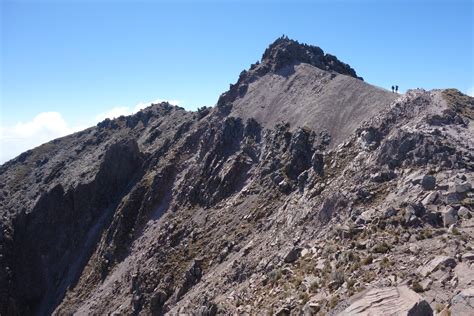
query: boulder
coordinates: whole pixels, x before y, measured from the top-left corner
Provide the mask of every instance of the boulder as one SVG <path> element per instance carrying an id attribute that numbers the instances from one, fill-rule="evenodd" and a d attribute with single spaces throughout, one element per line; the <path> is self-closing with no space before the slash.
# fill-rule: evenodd
<path id="1" fill-rule="evenodd" d="M 434 190 L 436 185 L 436 179 L 434 176 L 430 175 L 424 175 L 421 181 L 421 185 L 424 191 L 425 190 Z"/>
<path id="2" fill-rule="evenodd" d="M 438 197 L 438 192 L 436 191 L 432 192 L 430 192 L 422 201 L 421 203 L 425 206 L 428 205 L 435 203 Z"/>
<path id="3" fill-rule="evenodd" d="M 284 259 L 284 262 L 287 263 L 291 263 L 297 260 L 301 253 L 303 249 L 304 248 L 298 247 L 293 247 L 286 255 Z"/>
<path id="4" fill-rule="evenodd" d="M 470 191 L 472 187 L 471 183 L 470 183 L 466 181 L 459 183 L 455 183 L 454 188 L 456 193 L 465 193 Z"/>
<path id="5" fill-rule="evenodd" d="M 372 209 L 370 209 L 361 213 L 359 217 L 362 221 L 362 223 L 370 223 L 374 218 L 376 214 L 376 211 Z"/>
<path id="6" fill-rule="evenodd" d="M 454 192 L 447 192 L 443 194 L 443 199 L 446 204 L 458 204 L 461 200 L 458 193 Z"/>
<path id="7" fill-rule="evenodd" d="M 418 294 L 405 286 L 401 286 L 399 287 L 376 288 L 368 291 L 364 294 L 341 313 L 340 316 L 356 315 L 407 315 L 416 316 L 433 315 L 433 312 L 429 304 Z"/>
<path id="8" fill-rule="evenodd" d="M 464 218 L 468 218 L 470 217 L 470 213 L 468 209 L 466 207 L 462 206 L 461 206 L 458 211 L 457 213 L 459 217 Z"/>
<path id="9" fill-rule="evenodd" d="M 444 224 L 443 223 L 443 222 L 441 214 L 438 212 L 428 212 L 424 215 L 423 220 L 423 221 L 429 224 L 434 227 L 438 227 Z"/>
<path id="10" fill-rule="evenodd" d="M 474 315 L 474 287 L 472 287 L 462 291 L 458 294 L 453 297 L 451 301 L 451 315 Z"/>
<path id="11" fill-rule="evenodd" d="M 453 207 L 449 206 L 446 206 L 441 212 L 441 214 L 443 222 L 444 227 L 448 227 L 453 224 L 455 224 L 457 220 L 456 217 L 456 211 Z"/>
<path id="12" fill-rule="evenodd" d="M 454 268 L 456 265 L 456 261 L 454 258 L 446 256 L 437 256 L 431 260 L 426 264 L 418 269 L 418 272 L 424 277 L 425 277 L 430 274 L 434 271 L 439 267 L 441 266 Z"/>
<path id="13" fill-rule="evenodd" d="M 421 287 L 423 290 L 424 291 L 428 291 L 433 283 L 433 280 L 429 278 L 425 279 L 419 283 Z"/>
<path id="14" fill-rule="evenodd" d="M 380 183 L 386 182 L 396 178 L 396 175 L 394 171 L 392 170 L 388 170 L 386 171 L 382 171 L 371 175 L 371 179 L 373 182 Z"/>

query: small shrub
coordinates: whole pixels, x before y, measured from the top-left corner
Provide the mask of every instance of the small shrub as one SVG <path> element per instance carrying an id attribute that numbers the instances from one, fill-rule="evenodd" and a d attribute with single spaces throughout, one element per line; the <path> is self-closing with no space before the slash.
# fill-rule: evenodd
<path id="1" fill-rule="evenodd" d="M 424 292 L 423 288 L 418 281 L 413 281 L 411 286 L 412 290 L 418 293 Z"/>
<path id="2" fill-rule="evenodd" d="M 268 273 L 269 280 L 272 284 L 276 284 L 280 280 L 282 276 L 282 272 L 281 269 L 276 269 L 278 270 L 273 270 Z"/>
<path id="3" fill-rule="evenodd" d="M 364 258 L 362 262 L 364 265 L 368 265 L 372 263 L 373 261 L 373 256 L 371 255 L 367 256 L 369 257 Z"/>
<path id="4" fill-rule="evenodd" d="M 338 297 L 336 296 L 332 296 L 328 303 L 329 310 L 330 309 L 332 309 L 336 307 L 339 301 Z"/>
<path id="5" fill-rule="evenodd" d="M 309 298 L 309 297 L 308 293 L 304 292 L 303 292 L 299 294 L 299 298 L 303 301 L 303 304 L 306 304 L 308 302 Z"/>
<path id="6" fill-rule="evenodd" d="M 361 263 L 359 262 L 354 262 L 356 263 L 352 264 L 349 270 L 351 272 L 353 272 L 359 270 L 361 266 Z"/>
<path id="7" fill-rule="evenodd" d="M 349 279 L 345 282 L 347 282 L 347 285 L 348 289 L 352 289 L 356 282 L 354 279 Z"/>
<path id="8" fill-rule="evenodd" d="M 293 281 L 294 286 L 297 288 L 302 284 L 303 280 L 303 278 L 301 277 L 296 277 Z"/>
<path id="9" fill-rule="evenodd" d="M 443 304 L 437 303 L 435 307 L 435 309 L 436 313 L 440 313 L 444 308 L 444 305 Z"/>
<path id="10" fill-rule="evenodd" d="M 385 242 L 382 243 L 377 245 L 373 247 L 372 251 L 375 253 L 387 253 L 390 249 L 389 245 Z"/>
<path id="11" fill-rule="evenodd" d="M 319 285 L 317 281 L 313 281 L 310 285 L 309 291 L 312 293 L 317 293 L 317 291 L 319 287 Z"/>
<path id="12" fill-rule="evenodd" d="M 380 267 L 386 268 L 392 265 L 390 261 L 387 257 L 384 257 L 380 262 Z"/>

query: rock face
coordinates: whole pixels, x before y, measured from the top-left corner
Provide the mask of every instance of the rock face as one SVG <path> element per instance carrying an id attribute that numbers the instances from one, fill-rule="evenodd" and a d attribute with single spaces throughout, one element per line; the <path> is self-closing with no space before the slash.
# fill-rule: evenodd
<path id="1" fill-rule="evenodd" d="M 260 62 L 241 74 L 236 84 L 220 97 L 217 107 L 191 112 L 167 103 L 155 104 L 131 116 L 103 121 L 96 126 L 37 147 L 0 166 L 0 315 L 126 314 L 131 315 L 300 314 L 322 313 L 335 316 L 350 306 L 355 294 L 371 288 L 368 310 L 378 306 L 370 297 L 396 303 L 391 310 L 422 311 L 449 307 L 455 296 L 472 285 L 473 217 L 474 149 L 471 110 L 472 98 L 451 90 L 410 90 L 402 96 L 370 85 L 361 80 L 352 68 L 312 46 L 281 38 L 271 45 Z"/>
<path id="2" fill-rule="evenodd" d="M 370 289 L 363 297 L 352 304 L 340 314 L 341 316 L 348 315 L 402 315 L 425 316 L 433 315 L 433 312 L 429 304 L 419 295 L 406 287 L 396 287 L 394 288 Z"/>

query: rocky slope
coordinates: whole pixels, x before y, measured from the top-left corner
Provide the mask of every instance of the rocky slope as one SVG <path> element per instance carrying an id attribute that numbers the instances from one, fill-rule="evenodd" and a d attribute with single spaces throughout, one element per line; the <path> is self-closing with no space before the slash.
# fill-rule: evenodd
<path id="1" fill-rule="evenodd" d="M 0 167 L 0 315 L 88 314 L 197 315 L 232 314 L 322 315 L 387 314 L 431 315 L 435 312 L 463 316 L 474 311 L 474 236 L 473 199 L 474 165 L 473 138 L 474 99 L 453 90 L 411 90 L 401 96 L 367 84 L 347 65 L 317 48 L 281 37 L 266 50 L 260 62 L 241 74 L 236 84 L 221 96 L 216 107 L 192 112 L 164 103 L 154 105 L 134 115 L 106 121 L 84 131 L 50 142 L 23 154 Z"/>

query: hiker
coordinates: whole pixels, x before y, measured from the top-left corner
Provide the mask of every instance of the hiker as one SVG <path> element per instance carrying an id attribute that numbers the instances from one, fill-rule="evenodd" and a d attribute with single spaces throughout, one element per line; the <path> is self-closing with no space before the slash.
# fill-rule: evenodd
<path id="1" fill-rule="evenodd" d="M 398 88 L 399 88 L 397 84 L 395 87 L 396 94 L 397 92 L 398 94 Z"/>
<path id="2" fill-rule="evenodd" d="M 391 86 L 392 92 L 393 94 L 394 91 L 394 86 L 393 85 Z"/>

